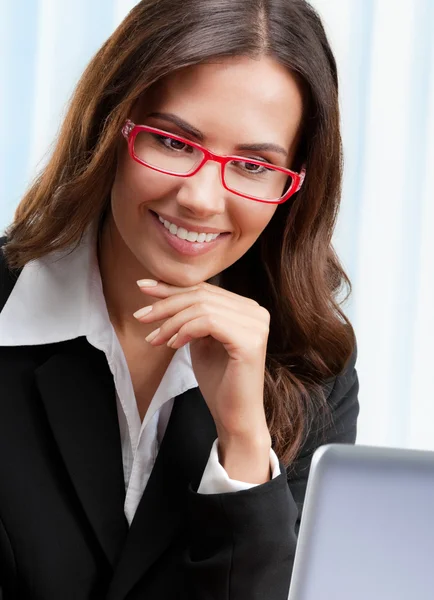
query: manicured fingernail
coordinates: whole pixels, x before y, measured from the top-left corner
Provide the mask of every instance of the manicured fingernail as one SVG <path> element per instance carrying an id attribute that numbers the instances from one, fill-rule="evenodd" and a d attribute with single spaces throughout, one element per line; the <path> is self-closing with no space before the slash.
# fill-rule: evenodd
<path id="1" fill-rule="evenodd" d="M 145 316 L 146 315 L 151 312 L 151 311 L 153 307 L 151 304 L 150 306 L 144 307 L 133 313 L 133 316 L 138 319 Z"/>
<path id="2" fill-rule="evenodd" d="M 167 343 L 167 346 L 172 346 L 172 345 L 175 341 L 178 336 L 178 333 L 173 336 L 172 337 Z"/>
<path id="3" fill-rule="evenodd" d="M 160 327 L 149 334 L 145 339 L 147 342 L 151 342 L 156 338 L 160 331 Z"/>
<path id="4" fill-rule="evenodd" d="M 140 287 L 153 287 L 157 285 L 158 283 L 158 281 L 150 279 L 143 279 L 137 281 L 137 285 Z"/>

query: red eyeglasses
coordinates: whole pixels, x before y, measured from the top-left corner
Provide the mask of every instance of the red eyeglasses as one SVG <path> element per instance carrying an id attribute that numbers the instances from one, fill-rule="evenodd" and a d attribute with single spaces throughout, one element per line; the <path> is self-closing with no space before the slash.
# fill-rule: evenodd
<path id="1" fill-rule="evenodd" d="M 302 187 L 306 172 L 304 165 L 300 173 L 263 161 L 239 156 L 220 156 L 192 141 L 179 136 L 154 127 L 134 124 L 131 120 L 127 119 L 122 129 L 122 133 L 128 143 L 129 153 L 132 158 L 139 163 L 158 172 L 179 177 L 190 177 L 196 174 L 207 161 L 214 161 L 220 164 L 222 185 L 230 192 L 243 197 L 260 202 L 278 204 L 285 202 Z"/>

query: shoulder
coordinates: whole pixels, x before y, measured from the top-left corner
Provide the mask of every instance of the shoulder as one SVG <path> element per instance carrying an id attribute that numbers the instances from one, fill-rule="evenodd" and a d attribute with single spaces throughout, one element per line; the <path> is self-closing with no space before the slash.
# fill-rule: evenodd
<path id="1" fill-rule="evenodd" d="M 7 241 L 7 236 L 2 236 L 4 237 L 0 237 L 0 312 L 1 312 L 16 282 L 21 271 L 21 269 L 17 270 L 11 270 L 8 266 L 3 252 L 3 248 Z"/>
<path id="2" fill-rule="evenodd" d="M 358 375 L 356 366 L 358 349 L 357 350 L 357 342 L 354 347 L 353 351 L 341 373 L 335 377 L 329 393 L 327 401 L 335 417 L 340 417 L 341 419 L 348 418 L 350 409 L 353 417 L 357 417 L 358 413 L 359 405 L 358 401 L 359 383 Z"/>
<path id="3" fill-rule="evenodd" d="M 358 398 L 359 388 L 359 380 L 356 366 L 358 349 L 356 344 L 341 373 L 327 381 L 323 387 L 326 399 L 327 407 L 327 414 L 318 414 L 313 420 L 311 428 L 304 447 L 304 453 L 310 454 L 320 445 L 332 443 L 355 443 L 357 432 L 357 421 L 359 413 L 359 402 Z"/>
<path id="4" fill-rule="evenodd" d="M 2 392 L 10 392 L 13 386 L 19 382 L 25 385 L 35 367 L 35 352 L 31 352 L 32 348 L 28 348 L 19 346 L 0 346 L 0 374 L 1 388 Z M 8 266 L 2 249 L 8 238 L 4 236 L 0 238 L 0 313 L 1 313 L 11 293 L 18 278 L 20 271 L 11 270 Z M 2 393 L 0 398 L 4 401 L 8 394 Z"/>
<path id="5" fill-rule="evenodd" d="M 8 239 L 6 235 L 0 237 L 0 263 L 5 265 L 6 267 L 6 261 L 3 252 L 3 246 L 7 243 Z"/>
<path id="6" fill-rule="evenodd" d="M 298 457 L 302 459 L 308 457 L 310 459 L 315 450 L 322 445 L 332 443 L 355 443 L 357 434 L 357 423 L 359 412 L 358 394 L 359 390 L 359 381 L 356 367 L 357 355 L 357 343 L 351 355 L 341 373 L 324 383 L 323 388 L 326 401 L 325 409 L 316 410 L 312 416 L 305 440 Z"/>
<path id="7" fill-rule="evenodd" d="M 5 258 L 3 251 L 3 248 L 7 241 L 7 237 L 6 236 L 2 236 L 1 238 L 0 236 L 0 267 L 2 272 L 4 271 L 3 270 L 7 269 L 7 266 Z"/>

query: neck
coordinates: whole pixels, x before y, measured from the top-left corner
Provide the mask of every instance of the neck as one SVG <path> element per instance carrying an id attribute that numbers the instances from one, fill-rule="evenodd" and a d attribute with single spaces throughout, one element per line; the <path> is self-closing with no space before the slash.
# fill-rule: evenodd
<path id="1" fill-rule="evenodd" d="M 109 212 L 100 231 L 97 246 L 98 260 L 104 294 L 110 319 L 117 332 L 124 337 L 145 339 L 146 335 L 158 327 L 160 323 L 142 324 L 133 317 L 133 313 L 140 308 L 151 304 L 159 299 L 146 296 L 141 292 L 136 283 L 137 279 L 153 278 L 132 253 L 120 235 L 109 210 Z"/>

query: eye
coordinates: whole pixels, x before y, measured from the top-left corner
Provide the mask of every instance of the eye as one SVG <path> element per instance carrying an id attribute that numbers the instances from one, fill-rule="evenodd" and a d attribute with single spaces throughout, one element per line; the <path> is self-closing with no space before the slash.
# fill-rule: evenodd
<path id="1" fill-rule="evenodd" d="M 194 149 L 186 143 L 173 138 L 169 136 L 165 136 L 154 134 L 154 138 L 155 138 L 157 142 L 169 150 L 179 151 L 186 150 L 191 152 Z"/>
<path id="2" fill-rule="evenodd" d="M 248 162 L 248 160 L 243 161 L 239 160 L 240 161 L 232 161 L 233 165 L 237 166 L 247 173 L 256 175 L 259 174 L 263 174 L 271 171 L 274 169 L 268 169 L 264 166 Z M 261 157 L 254 160 L 263 160 Z"/>
<path id="3" fill-rule="evenodd" d="M 247 162 L 244 162 L 246 170 L 251 172 L 254 173 L 259 172 L 263 172 L 270 169 L 266 169 L 264 166 L 251 163 Z"/>

